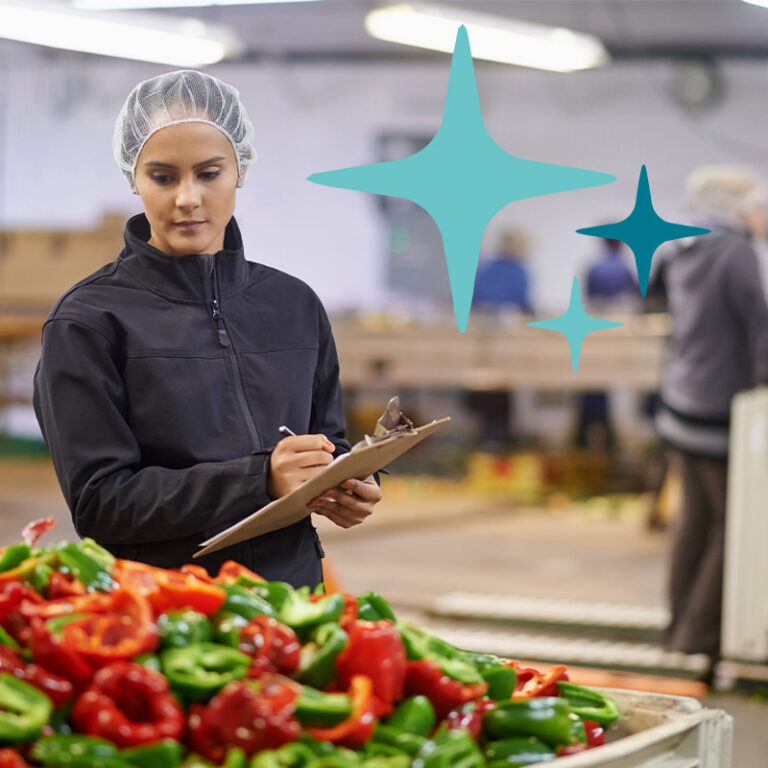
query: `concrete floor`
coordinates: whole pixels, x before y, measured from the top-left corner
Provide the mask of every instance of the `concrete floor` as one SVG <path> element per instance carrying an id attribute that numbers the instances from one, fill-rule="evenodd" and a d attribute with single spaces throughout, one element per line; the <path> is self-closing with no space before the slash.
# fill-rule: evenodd
<path id="1" fill-rule="evenodd" d="M 640 524 L 616 519 L 593 519 L 567 512 L 553 513 L 536 510 L 519 510 L 497 501 L 483 501 L 465 498 L 385 501 L 364 525 L 345 531 L 316 516 L 316 521 L 334 574 L 344 589 L 357 594 L 372 588 L 399 605 L 420 608 L 438 596 L 456 590 L 505 593 L 511 595 L 663 606 L 667 535 L 647 533 Z M 0 462 L 0 542 L 16 541 L 23 526 L 32 519 L 55 514 L 58 525 L 49 540 L 76 538 L 49 462 Z M 734 768 L 762 768 L 768 765 L 768 705 L 739 695 L 720 693 L 703 699 L 705 706 L 725 709 L 735 717 Z"/>

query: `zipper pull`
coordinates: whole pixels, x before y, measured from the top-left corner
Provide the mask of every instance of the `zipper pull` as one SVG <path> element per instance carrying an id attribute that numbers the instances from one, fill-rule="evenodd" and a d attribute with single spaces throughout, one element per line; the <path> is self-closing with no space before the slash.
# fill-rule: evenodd
<path id="1" fill-rule="evenodd" d="M 211 302 L 212 312 L 212 316 L 214 320 L 219 320 L 222 316 L 220 309 L 218 300 L 214 298 Z"/>

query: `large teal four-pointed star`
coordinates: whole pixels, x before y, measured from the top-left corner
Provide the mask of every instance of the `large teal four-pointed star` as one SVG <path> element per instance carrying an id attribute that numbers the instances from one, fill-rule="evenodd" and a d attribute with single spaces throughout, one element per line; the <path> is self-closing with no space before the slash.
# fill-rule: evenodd
<path id="1" fill-rule="evenodd" d="M 613 175 L 518 158 L 506 152 L 493 141 L 483 124 L 467 31 L 463 24 L 458 31 L 450 72 L 444 114 L 439 130 L 424 149 L 404 159 L 313 174 L 307 179 L 324 185 L 407 199 L 419 205 L 433 218 L 442 236 L 457 322 L 460 331 L 465 331 L 469 316 L 482 237 L 487 225 L 496 213 L 511 202 L 541 195 L 607 184 L 615 180 Z"/>
<path id="2" fill-rule="evenodd" d="M 578 283 L 578 278 L 574 277 L 569 306 L 566 312 L 560 317 L 542 321 L 531 322 L 527 324 L 532 327 L 556 331 L 563 334 L 567 338 L 570 348 L 573 371 L 577 372 L 582 344 L 587 335 L 596 331 L 622 326 L 622 323 L 598 319 L 587 314 L 583 308 L 581 301 Z"/>
<path id="3" fill-rule="evenodd" d="M 631 214 L 621 222 L 586 228 L 578 229 L 576 233 L 622 241 L 632 250 L 635 259 L 641 294 L 645 298 L 647 289 L 653 255 L 661 244 L 668 241 L 692 236 L 708 234 L 710 230 L 692 226 L 670 223 L 659 217 L 653 208 L 646 167 L 642 165 L 636 197 L 635 206 Z"/>

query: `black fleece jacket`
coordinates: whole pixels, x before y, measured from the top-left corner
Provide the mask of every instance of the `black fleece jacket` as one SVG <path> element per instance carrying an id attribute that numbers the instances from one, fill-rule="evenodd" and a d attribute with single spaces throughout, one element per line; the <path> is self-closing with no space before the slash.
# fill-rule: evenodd
<path id="1" fill-rule="evenodd" d="M 143 213 L 126 222 L 125 247 L 117 259 L 75 285 L 56 303 L 43 328 L 41 357 L 34 378 L 34 408 L 79 536 L 90 536 L 117 555 L 171 568 L 189 562 L 199 543 L 269 502 L 266 490 L 269 452 L 282 437 L 277 428 L 284 423 L 298 433 L 322 433 L 335 443 L 338 452 L 347 452 L 337 357 L 328 319 L 319 299 L 305 283 L 282 272 L 245 259 L 241 235 L 234 217 L 226 227 L 224 249 L 213 255 L 169 256 L 148 244 L 151 229 Z M 309 517 L 294 525 L 195 560 L 213 571 L 226 559 L 236 559 L 268 578 L 313 585 L 322 579 L 322 547 Z"/>

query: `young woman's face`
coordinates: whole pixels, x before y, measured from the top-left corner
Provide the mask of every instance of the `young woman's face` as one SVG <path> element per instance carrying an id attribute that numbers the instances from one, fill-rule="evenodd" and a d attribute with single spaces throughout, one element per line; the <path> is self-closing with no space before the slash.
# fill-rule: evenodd
<path id="1" fill-rule="evenodd" d="M 223 248 L 225 227 L 234 213 L 238 173 L 234 151 L 228 139 L 214 126 L 199 121 L 173 125 L 159 130 L 148 139 L 139 156 L 135 173 L 136 187 L 142 200 L 151 231 L 150 244 L 169 255 L 212 254 Z M 183 226 L 187 222 L 193 222 L 192 226 Z"/>

